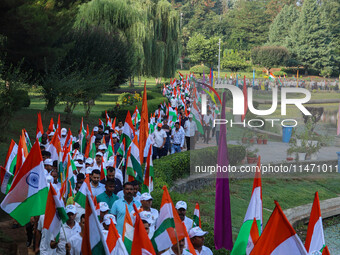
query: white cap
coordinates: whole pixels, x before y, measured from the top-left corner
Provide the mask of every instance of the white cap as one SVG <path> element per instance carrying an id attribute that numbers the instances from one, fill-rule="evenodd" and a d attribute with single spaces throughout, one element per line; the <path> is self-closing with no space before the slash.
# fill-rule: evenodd
<path id="1" fill-rule="evenodd" d="M 140 197 L 140 201 L 146 201 L 152 199 L 153 199 L 151 195 L 148 193 L 143 193 Z"/>
<path id="2" fill-rule="evenodd" d="M 105 130 L 104 134 L 109 134 L 109 130 Z"/>
<path id="3" fill-rule="evenodd" d="M 87 167 L 85 170 L 85 174 L 90 174 L 91 176 L 93 168 L 91 167 Z"/>
<path id="4" fill-rule="evenodd" d="M 48 136 L 54 136 L 55 132 L 51 132 Z"/>
<path id="5" fill-rule="evenodd" d="M 106 150 L 107 148 L 105 144 L 101 144 L 98 146 L 98 150 Z"/>
<path id="6" fill-rule="evenodd" d="M 52 159 L 45 159 L 44 161 L 44 165 L 48 165 L 53 166 L 53 162 Z"/>
<path id="7" fill-rule="evenodd" d="M 114 167 L 114 160 L 109 159 L 109 160 L 106 165 L 106 168 L 110 167 Z"/>
<path id="8" fill-rule="evenodd" d="M 87 158 L 85 162 L 85 164 L 90 164 L 90 166 L 93 162 L 93 159 L 91 158 Z"/>
<path id="9" fill-rule="evenodd" d="M 67 133 L 67 129 L 66 128 L 62 128 L 61 131 L 61 135 L 66 135 Z"/>
<path id="10" fill-rule="evenodd" d="M 151 226 L 152 223 L 152 217 L 151 212 L 147 211 L 143 211 L 139 213 L 141 220 L 147 221 Z"/>
<path id="11" fill-rule="evenodd" d="M 193 114 L 191 114 L 190 113 L 189 118 L 193 118 Z"/>
<path id="12" fill-rule="evenodd" d="M 105 202 L 101 202 L 99 203 L 100 209 L 101 212 L 105 212 L 109 210 L 110 210 L 110 209 L 107 203 Z"/>
<path id="13" fill-rule="evenodd" d="M 70 213 L 76 214 L 76 207 L 73 205 L 67 205 L 66 208 L 66 212 L 67 214 Z"/>
<path id="14" fill-rule="evenodd" d="M 79 160 L 84 161 L 84 156 L 82 154 L 78 154 L 76 158 L 77 162 Z"/>
<path id="15" fill-rule="evenodd" d="M 75 167 L 83 167 L 83 164 L 81 164 L 77 161 L 73 162 L 75 163 Z"/>
<path id="16" fill-rule="evenodd" d="M 101 156 L 102 158 L 103 154 L 102 152 L 98 152 L 97 151 L 96 156 Z"/>
<path id="17" fill-rule="evenodd" d="M 98 127 L 96 125 L 93 129 L 94 132 L 98 132 Z"/>
<path id="18" fill-rule="evenodd" d="M 199 227 L 193 227 L 195 228 L 191 228 L 188 234 L 189 234 L 189 238 L 192 238 L 196 236 L 203 236 L 207 234 L 209 232 L 204 231 Z"/>
<path id="19" fill-rule="evenodd" d="M 187 203 L 183 201 L 178 201 L 176 204 L 176 208 L 177 210 L 182 208 L 186 210 L 187 210 Z"/>
<path id="20" fill-rule="evenodd" d="M 117 138 L 118 140 L 118 137 L 116 133 L 115 132 L 112 136 L 112 138 Z"/>
<path id="21" fill-rule="evenodd" d="M 111 214 L 106 214 L 105 216 L 104 214 L 103 221 L 107 226 L 111 224 L 111 218 L 112 220 L 115 225 L 117 224 L 115 216 Z"/>

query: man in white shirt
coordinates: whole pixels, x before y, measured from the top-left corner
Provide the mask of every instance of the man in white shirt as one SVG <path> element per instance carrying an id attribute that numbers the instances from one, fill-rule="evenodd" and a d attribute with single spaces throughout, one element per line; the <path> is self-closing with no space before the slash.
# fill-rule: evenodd
<path id="1" fill-rule="evenodd" d="M 166 251 L 167 252 L 162 253 L 162 255 L 190 255 L 191 253 L 187 250 L 185 248 L 185 240 L 184 238 L 180 240 L 179 241 L 178 245 L 177 243 L 175 244 Z"/>
<path id="2" fill-rule="evenodd" d="M 154 141 L 153 148 L 153 153 L 152 158 L 153 160 L 157 158 L 157 155 L 160 159 L 165 153 L 164 152 L 164 146 L 166 142 L 167 135 L 165 131 L 162 128 L 162 124 L 160 123 L 157 124 L 157 129 L 153 132 L 152 136 Z"/>
<path id="3" fill-rule="evenodd" d="M 61 135 L 60 142 L 61 148 L 63 148 L 65 144 L 67 135 L 67 130 L 66 128 L 62 128 L 61 131 Z"/>
<path id="4" fill-rule="evenodd" d="M 59 242 L 54 241 L 56 240 L 51 240 L 51 244 L 50 244 L 52 249 L 56 249 L 56 254 L 59 255 L 65 255 L 66 253 L 66 244 L 71 237 L 81 232 L 81 228 L 78 223 L 78 222 L 75 221 L 76 213 L 76 207 L 73 205 L 70 205 L 66 206 L 66 212 L 69 218 L 60 230 Z"/>
<path id="5" fill-rule="evenodd" d="M 196 122 L 194 121 L 193 120 L 193 116 L 191 113 L 189 116 L 189 121 L 186 121 L 190 123 L 190 128 L 189 126 L 190 130 L 189 132 L 190 138 L 190 147 L 191 149 L 195 149 L 196 139 L 196 132 L 198 131 Z"/>
<path id="6" fill-rule="evenodd" d="M 80 220 L 79 225 L 81 229 L 81 232 L 78 233 L 73 235 L 68 241 L 66 248 L 66 255 L 81 255 L 82 238 L 83 236 L 85 220 L 85 214 L 82 214 Z"/>
<path id="7" fill-rule="evenodd" d="M 36 254 L 45 255 L 52 255 L 56 254 L 55 250 L 50 247 L 50 241 L 52 237 L 51 232 L 46 229 L 43 229 L 43 227 L 45 215 L 41 215 L 39 218 L 39 220 L 37 226 L 37 230 L 35 236 L 35 241 L 36 239 L 35 246 L 35 252 Z"/>
<path id="8" fill-rule="evenodd" d="M 158 104 L 158 108 L 155 112 L 155 116 L 156 120 L 158 119 L 162 119 L 165 115 L 165 114 L 162 109 L 160 104 L 159 106 Z"/>
<path id="9" fill-rule="evenodd" d="M 170 101 L 171 105 L 171 106 L 175 111 L 175 107 L 176 108 L 178 104 L 178 101 L 173 95 Z"/>
<path id="10" fill-rule="evenodd" d="M 195 250 L 197 255 L 213 255 L 212 251 L 208 247 L 204 246 L 204 237 L 208 232 L 203 231 L 200 227 L 195 227 L 191 229 L 188 234 L 192 244 Z"/>
<path id="11" fill-rule="evenodd" d="M 193 220 L 187 217 L 186 218 L 187 203 L 183 201 L 178 201 L 176 204 L 176 208 L 179 216 L 182 222 L 184 222 L 185 226 L 186 226 L 187 232 L 189 232 L 191 228 L 192 228 L 194 224 Z"/>

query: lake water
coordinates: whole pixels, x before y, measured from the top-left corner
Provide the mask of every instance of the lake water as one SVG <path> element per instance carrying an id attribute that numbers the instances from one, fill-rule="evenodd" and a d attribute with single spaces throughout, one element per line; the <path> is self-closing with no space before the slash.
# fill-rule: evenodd
<path id="1" fill-rule="evenodd" d="M 335 255 L 339 255 L 340 253 L 340 223 L 337 224 L 332 226 L 327 227 L 324 229 L 325 241 L 330 251 L 330 254 Z"/>

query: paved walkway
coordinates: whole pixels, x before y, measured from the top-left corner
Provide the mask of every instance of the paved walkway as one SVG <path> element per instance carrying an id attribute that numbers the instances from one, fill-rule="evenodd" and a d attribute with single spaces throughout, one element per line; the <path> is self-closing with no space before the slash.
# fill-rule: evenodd
<path id="1" fill-rule="evenodd" d="M 287 152 L 289 145 L 288 143 L 279 142 L 273 141 L 268 141 L 267 145 L 260 144 L 262 145 L 255 144 L 250 147 L 251 150 L 258 149 L 257 154 L 261 156 L 261 163 L 275 163 L 286 162 Z M 322 147 L 318 154 L 318 161 L 338 160 L 336 152 L 340 152 L 340 147 L 329 146 L 327 147 Z M 216 146 L 215 136 L 207 145 L 201 142 L 197 143 L 195 148 L 200 149 L 213 146 Z M 240 144 L 239 141 L 227 141 L 228 144 Z"/>

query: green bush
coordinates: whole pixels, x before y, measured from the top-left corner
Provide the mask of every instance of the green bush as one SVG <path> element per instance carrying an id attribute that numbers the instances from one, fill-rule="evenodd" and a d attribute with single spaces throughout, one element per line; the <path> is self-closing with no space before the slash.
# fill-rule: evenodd
<path id="1" fill-rule="evenodd" d="M 13 101 L 17 103 L 16 104 L 19 110 L 22 107 L 29 107 L 30 105 L 30 98 L 28 94 L 28 91 L 24 90 L 18 90 L 18 93 L 15 94 L 14 97 Z"/>
<path id="2" fill-rule="evenodd" d="M 181 178 L 187 177 L 190 173 L 190 163 L 195 161 L 195 165 L 211 165 L 216 164 L 217 161 L 218 147 L 211 147 L 197 150 L 187 151 L 170 155 L 154 161 L 155 179 L 159 179 L 167 183 L 169 187 L 172 186 L 174 181 Z M 229 161 L 230 165 L 236 165 L 240 163 L 244 158 L 246 153 L 245 147 L 238 145 L 228 145 Z"/>
<path id="3" fill-rule="evenodd" d="M 203 75 L 203 69 L 205 73 L 205 74 L 209 74 L 210 72 L 210 68 L 206 66 L 202 65 L 197 65 L 195 66 L 194 66 L 190 68 L 190 72 L 194 72 L 192 73 Z"/>
<path id="4" fill-rule="evenodd" d="M 283 71 L 276 71 L 272 74 L 274 74 L 274 76 L 282 76 L 287 75 L 287 73 Z"/>
<path id="5" fill-rule="evenodd" d="M 113 109 L 107 111 L 108 115 L 112 118 L 117 118 L 117 120 L 120 120 L 125 121 L 127 111 L 130 111 L 131 117 L 135 110 L 136 104 L 138 108 L 141 113 L 142 105 L 142 101 L 139 102 L 133 105 L 122 106 L 116 107 Z M 168 104 L 168 100 L 164 97 L 159 97 L 154 99 L 147 101 L 149 117 L 150 115 L 150 114 L 155 112 L 158 107 L 159 104 L 163 104 L 164 100 Z M 105 119 L 105 111 L 103 111 L 101 115 L 103 119 L 104 117 Z"/>

